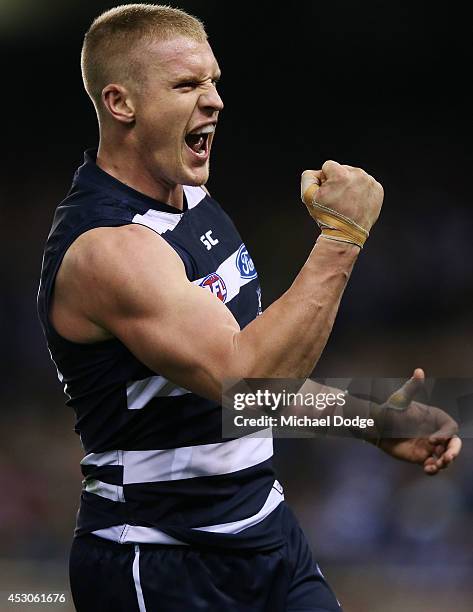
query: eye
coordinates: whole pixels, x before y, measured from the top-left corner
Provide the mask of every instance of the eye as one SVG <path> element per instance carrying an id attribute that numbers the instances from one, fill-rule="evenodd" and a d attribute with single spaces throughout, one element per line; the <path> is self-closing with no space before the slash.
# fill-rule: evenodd
<path id="1" fill-rule="evenodd" d="M 198 84 L 195 82 L 187 81 L 177 84 L 178 85 L 174 86 L 174 89 L 189 88 L 193 88 L 197 86 Z"/>
<path id="2" fill-rule="evenodd" d="M 184 81 L 182 82 L 177 84 L 172 88 L 177 89 L 193 89 L 200 86 L 202 83 L 195 81 Z M 216 87 L 220 80 L 220 77 L 211 80 L 211 84 Z"/>

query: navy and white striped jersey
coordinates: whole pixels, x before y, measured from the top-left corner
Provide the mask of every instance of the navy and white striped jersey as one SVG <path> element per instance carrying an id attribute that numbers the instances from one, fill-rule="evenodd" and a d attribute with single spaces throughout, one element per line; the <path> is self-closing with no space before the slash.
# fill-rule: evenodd
<path id="1" fill-rule="evenodd" d="M 265 549 L 281 545 L 280 518 L 284 509 L 282 488 L 275 478 L 271 460 L 273 453 L 271 432 L 265 437 L 260 433 L 233 440 L 222 439 L 221 410 L 219 405 L 176 385 L 145 366 L 117 339 L 90 344 L 73 343 L 60 336 L 50 323 L 48 314 L 55 277 L 66 251 L 79 235 L 93 228 L 137 223 L 148 227 L 162 236 L 182 259 L 189 280 L 223 301 L 243 328 L 261 312 L 261 296 L 257 274 L 250 256 L 231 220 L 214 199 L 199 187 L 184 187 L 185 200 L 183 212 L 131 189 L 102 170 L 95 163 L 95 151 L 87 151 L 84 164 L 76 172 L 70 192 L 57 209 L 45 249 L 38 299 L 38 311 L 50 352 L 70 405 L 76 412 L 76 431 L 79 435 L 86 454 L 81 464 L 84 479 L 75 535 L 90 533 L 118 542 L 203 544 L 239 548 Z M 158 260 L 149 264 L 160 268 Z M 196 329 L 194 333 L 205 333 L 205 329 Z"/>

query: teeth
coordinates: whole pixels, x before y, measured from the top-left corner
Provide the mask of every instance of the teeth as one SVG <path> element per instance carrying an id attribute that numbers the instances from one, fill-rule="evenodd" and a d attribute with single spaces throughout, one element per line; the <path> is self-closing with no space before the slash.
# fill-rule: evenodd
<path id="1" fill-rule="evenodd" d="M 190 132 L 190 134 L 195 135 L 201 135 L 213 133 L 215 130 L 215 125 L 208 125 L 201 128 L 200 128 L 198 132 Z"/>

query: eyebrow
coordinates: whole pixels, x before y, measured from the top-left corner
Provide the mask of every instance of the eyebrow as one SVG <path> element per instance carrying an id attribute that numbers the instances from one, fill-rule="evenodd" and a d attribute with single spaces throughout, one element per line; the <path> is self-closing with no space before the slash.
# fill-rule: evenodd
<path id="1" fill-rule="evenodd" d="M 198 77 L 194 74 L 185 74 L 183 75 L 177 75 L 171 79 L 174 81 L 179 82 L 180 82 L 191 81 L 189 82 L 196 81 L 198 82 L 202 80 L 202 79 Z M 219 70 L 213 73 L 213 80 L 217 80 L 218 81 L 221 77 L 222 72 Z"/>

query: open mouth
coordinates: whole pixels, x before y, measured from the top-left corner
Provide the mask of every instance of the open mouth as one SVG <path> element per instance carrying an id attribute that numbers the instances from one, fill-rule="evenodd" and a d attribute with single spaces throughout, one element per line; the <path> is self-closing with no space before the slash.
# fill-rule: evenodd
<path id="1" fill-rule="evenodd" d="M 215 130 L 215 125 L 208 125 L 193 132 L 186 135 L 185 140 L 186 144 L 191 151 L 198 156 L 204 158 L 208 155 L 209 149 L 210 140 L 210 136 Z"/>
<path id="2" fill-rule="evenodd" d="M 200 156 L 205 156 L 208 149 L 208 134 L 200 135 L 188 134 L 185 139 L 187 146 L 195 153 Z"/>

